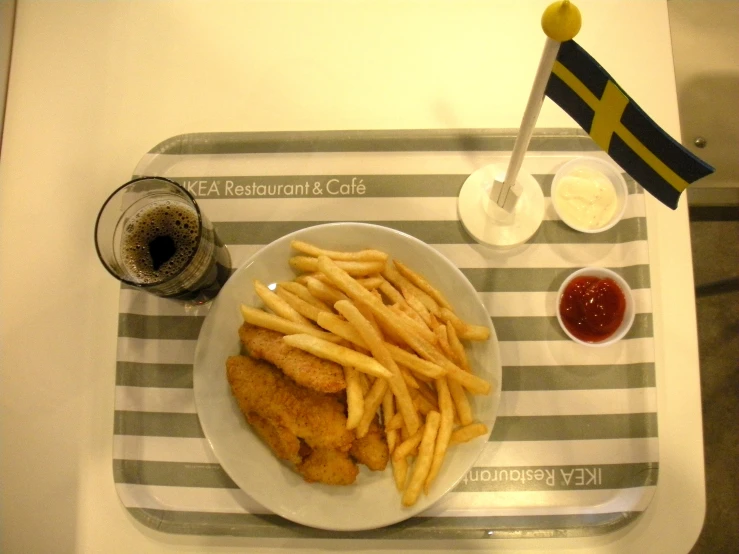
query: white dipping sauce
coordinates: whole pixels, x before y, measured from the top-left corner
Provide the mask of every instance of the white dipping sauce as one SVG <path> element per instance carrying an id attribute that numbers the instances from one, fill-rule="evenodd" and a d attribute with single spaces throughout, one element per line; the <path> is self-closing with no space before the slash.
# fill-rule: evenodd
<path id="1" fill-rule="evenodd" d="M 579 167 L 558 181 L 553 200 L 555 202 L 560 215 L 565 221 L 578 227 L 590 230 L 599 228 L 608 224 L 615 213 L 618 204 L 614 185 L 603 173 L 588 167 Z"/>

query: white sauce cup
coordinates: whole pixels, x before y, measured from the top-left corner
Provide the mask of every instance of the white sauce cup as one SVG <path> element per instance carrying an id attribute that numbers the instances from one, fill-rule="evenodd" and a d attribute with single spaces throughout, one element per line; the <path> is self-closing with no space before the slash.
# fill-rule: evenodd
<path id="1" fill-rule="evenodd" d="M 562 165 L 553 178 L 551 193 L 552 204 L 559 218 L 572 229 L 585 233 L 598 233 L 609 229 L 616 225 L 624 215 L 628 197 L 628 191 L 626 183 L 620 170 L 615 164 L 595 157 L 578 157 Z M 600 172 L 613 184 L 616 196 L 617 205 L 613 215 L 609 221 L 597 228 L 587 228 L 579 225 L 570 219 L 562 207 L 558 205 L 557 196 L 557 188 L 561 180 L 576 170 L 582 167 L 589 168 Z"/>

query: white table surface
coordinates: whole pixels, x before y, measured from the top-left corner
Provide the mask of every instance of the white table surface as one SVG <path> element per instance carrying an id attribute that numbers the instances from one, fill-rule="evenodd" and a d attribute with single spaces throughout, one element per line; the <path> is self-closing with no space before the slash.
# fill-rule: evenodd
<path id="1" fill-rule="evenodd" d="M 96 213 L 110 190 L 128 179 L 140 156 L 164 138 L 187 132 L 421 128 L 517 128 L 544 40 L 538 21 L 547 1 L 304 1 L 286 2 L 122 1 L 88 2 L 19 0 L 0 166 L 0 405 L 0 493 L 2 514 L 0 550 L 7 553 L 64 552 L 237 552 L 299 547 L 307 551 L 347 549 L 347 543 L 166 535 L 143 526 L 128 515 L 115 494 L 111 463 L 118 285 L 104 270 L 95 256 L 92 234 Z M 351 545 L 363 552 L 397 549 L 470 549 L 513 552 L 688 552 L 699 533 L 706 513 L 697 342 L 689 230 L 685 197 L 675 213 L 649 198 L 647 207 L 654 300 L 659 415 L 660 473 L 655 497 L 646 514 L 622 530 L 596 538 L 464 541 L 423 543 L 365 541 Z M 585 24 L 577 40 L 597 58 L 656 121 L 677 137 L 679 130 L 666 1 L 578 0 Z M 539 127 L 575 127 L 572 120 L 548 99 L 540 116 Z"/>

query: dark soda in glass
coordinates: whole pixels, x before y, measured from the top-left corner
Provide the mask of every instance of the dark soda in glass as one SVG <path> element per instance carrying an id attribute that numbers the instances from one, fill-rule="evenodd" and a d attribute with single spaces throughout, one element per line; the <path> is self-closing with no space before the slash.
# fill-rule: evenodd
<path id="1" fill-rule="evenodd" d="M 101 261 L 111 274 L 126 284 L 162 297 L 201 303 L 211 300 L 218 292 L 230 275 L 230 255 L 209 221 L 200 210 L 193 197 L 175 182 L 159 177 L 145 177 L 126 183 L 112 194 L 101 209 L 96 226 L 96 248 Z"/>

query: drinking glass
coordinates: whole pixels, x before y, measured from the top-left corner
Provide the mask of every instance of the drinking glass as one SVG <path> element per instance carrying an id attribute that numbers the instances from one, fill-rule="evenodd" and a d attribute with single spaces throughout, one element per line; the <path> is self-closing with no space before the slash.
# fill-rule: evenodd
<path id="1" fill-rule="evenodd" d="M 114 191 L 101 208 L 95 225 L 95 242 L 98 255 L 105 268 L 117 279 L 130 286 L 159 296 L 197 303 L 203 303 L 212 300 L 229 277 L 231 270 L 231 261 L 228 251 L 190 193 L 174 181 L 161 177 L 143 177 L 129 181 Z"/>

